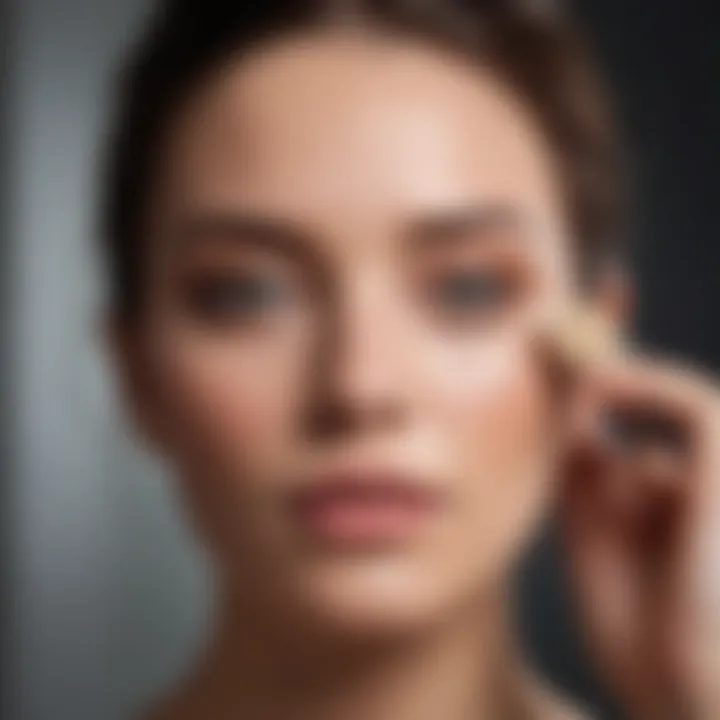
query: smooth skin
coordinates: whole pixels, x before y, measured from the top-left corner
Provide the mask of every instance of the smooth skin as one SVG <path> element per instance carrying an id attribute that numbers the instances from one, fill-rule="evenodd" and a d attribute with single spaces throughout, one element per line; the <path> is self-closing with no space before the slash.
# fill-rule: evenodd
<path id="1" fill-rule="evenodd" d="M 243 718 L 273 720 L 469 720 L 473 718 L 564 718 L 581 716 L 528 671 L 514 636 L 509 604 L 514 566 L 552 507 L 562 507 L 585 624 L 603 676 L 630 712 L 644 718 L 668 685 L 648 672 L 658 654 L 627 633 L 652 607 L 659 627 L 681 627 L 666 598 L 702 598 L 703 544 L 720 518 L 715 391 L 708 383 L 675 381 L 676 370 L 651 371 L 624 361 L 581 371 L 561 396 L 548 374 L 547 349 L 538 350 L 538 331 L 551 309 L 578 301 L 571 236 L 553 156 L 529 108 L 495 74 L 419 42 L 367 33 L 325 31 L 271 42 L 241 61 L 231 59 L 192 95 L 172 125 L 146 221 L 145 306 L 137 324 L 113 329 L 119 367 L 135 420 L 154 448 L 175 465 L 186 508 L 216 568 L 218 611 L 204 658 L 175 691 L 150 714 L 163 720 Z M 636 603 L 602 601 L 617 589 L 639 591 L 642 575 L 626 564 L 640 561 L 608 512 L 595 523 L 588 495 L 605 493 L 603 461 L 607 455 L 591 429 L 583 435 L 584 473 L 568 473 L 565 460 L 582 444 L 567 427 L 578 406 L 588 415 L 622 393 L 639 401 L 660 397 L 694 423 L 693 476 L 672 484 L 676 495 L 690 493 L 670 555 L 681 570 Z M 443 511 L 405 541 L 359 553 L 307 543 L 287 511 L 287 499 L 300 484 L 343 463 L 391 466 L 443 493 Z M 710 657 L 685 674 L 680 689 L 712 718 L 718 664 Z M 720 609 L 712 602 L 685 615 L 696 623 L 681 634 L 683 640 L 707 640 L 720 627 Z M 600 283 L 590 303 L 614 325 L 623 323 L 615 285 Z"/>

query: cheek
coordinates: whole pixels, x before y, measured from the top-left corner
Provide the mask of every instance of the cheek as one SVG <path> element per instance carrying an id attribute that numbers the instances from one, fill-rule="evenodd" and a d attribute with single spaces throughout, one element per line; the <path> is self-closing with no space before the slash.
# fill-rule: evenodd
<path id="1" fill-rule="evenodd" d="M 541 374 L 539 364 L 534 362 L 528 350 L 528 345 L 517 339 L 506 338 L 477 348 L 464 349 L 445 359 L 445 368 L 436 368 L 437 401 L 453 430 L 453 435 L 481 449 L 512 452 L 533 444 L 533 438 L 544 425 L 549 407 L 548 389 Z"/>
<path id="2" fill-rule="evenodd" d="M 250 476 L 263 472 L 263 464 L 270 463 L 291 431 L 290 425 L 297 398 L 298 378 L 302 370 L 301 353 L 297 347 L 279 347 L 272 343 L 215 342 L 189 335 L 169 337 L 162 345 L 157 357 L 157 365 L 161 370 L 159 403 L 167 433 L 169 454 L 192 466 L 199 461 L 205 463 L 203 475 L 214 468 L 213 474 L 222 474 L 220 465 L 226 464 L 229 470 L 236 472 L 243 467 L 253 470 Z"/>
<path id="3" fill-rule="evenodd" d="M 508 533 L 524 533 L 534 526 L 533 518 L 541 513 L 550 493 L 551 464 L 554 450 L 549 385 L 521 338 L 507 338 L 456 355 L 453 360 L 455 371 L 439 374 L 437 403 L 458 465 L 458 474 L 463 480 L 464 512 L 468 519 L 467 528 L 482 533 L 484 542 Z"/>

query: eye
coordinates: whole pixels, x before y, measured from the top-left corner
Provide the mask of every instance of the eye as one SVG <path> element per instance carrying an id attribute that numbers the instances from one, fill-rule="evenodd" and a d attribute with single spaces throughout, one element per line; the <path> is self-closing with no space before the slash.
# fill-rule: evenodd
<path id="1" fill-rule="evenodd" d="M 499 272 L 472 270 L 460 270 L 446 273 L 436 278 L 431 289 L 433 305 L 443 313 L 466 315 L 484 314 L 501 309 L 511 296 L 512 290 L 512 284 L 507 276 Z"/>
<path id="2" fill-rule="evenodd" d="M 290 291 L 282 280 L 267 275 L 249 274 L 236 274 L 218 275 L 201 278 L 190 283 L 189 299 L 191 310 L 205 319 L 218 322 L 245 321 L 255 321 L 281 309 L 289 300 Z"/>

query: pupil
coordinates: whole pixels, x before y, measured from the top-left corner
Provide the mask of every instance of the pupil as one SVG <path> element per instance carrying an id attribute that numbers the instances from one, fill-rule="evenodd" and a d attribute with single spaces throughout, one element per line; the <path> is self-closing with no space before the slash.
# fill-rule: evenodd
<path id="1" fill-rule="evenodd" d="M 491 301 L 495 299 L 499 293 L 500 287 L 493 279 L 481 276 L 468 274 L 455 276 L 445 283 L 444 294 L 448 301 L 459 306 L 471 306 L 475 304 Z"/>
<path id="2" fill-rule="evenodd" d="M 229 305 L 235 305 L 248 310 L 261 309 L 269 305 L 274 301 L 277 294 L 271 284 L 261 279 L 253 278 L 249 278 L 227 285 L 221 296 L 224 302 Z"/>

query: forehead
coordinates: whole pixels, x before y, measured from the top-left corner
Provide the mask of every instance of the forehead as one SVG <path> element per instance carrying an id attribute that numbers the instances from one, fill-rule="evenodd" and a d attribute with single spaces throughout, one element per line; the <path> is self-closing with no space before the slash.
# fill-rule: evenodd
<path id="1" fill-rule="evenodd" d="M 170 134 L 164 175 L 169 196 L 176 204 L 197 209 L 246 207 L 320 224 L 355 218 L 359 223 L 383 222 L 420 209 L 457 203 L 503 200 L 519 201 L 546 211 L 557 203 L 551 154 L 525 104 L 490 71 L 419 41 L 370 35 L 327 33 L 277 40 L 241 60 L 229 60 L 184 107 Z"/>

